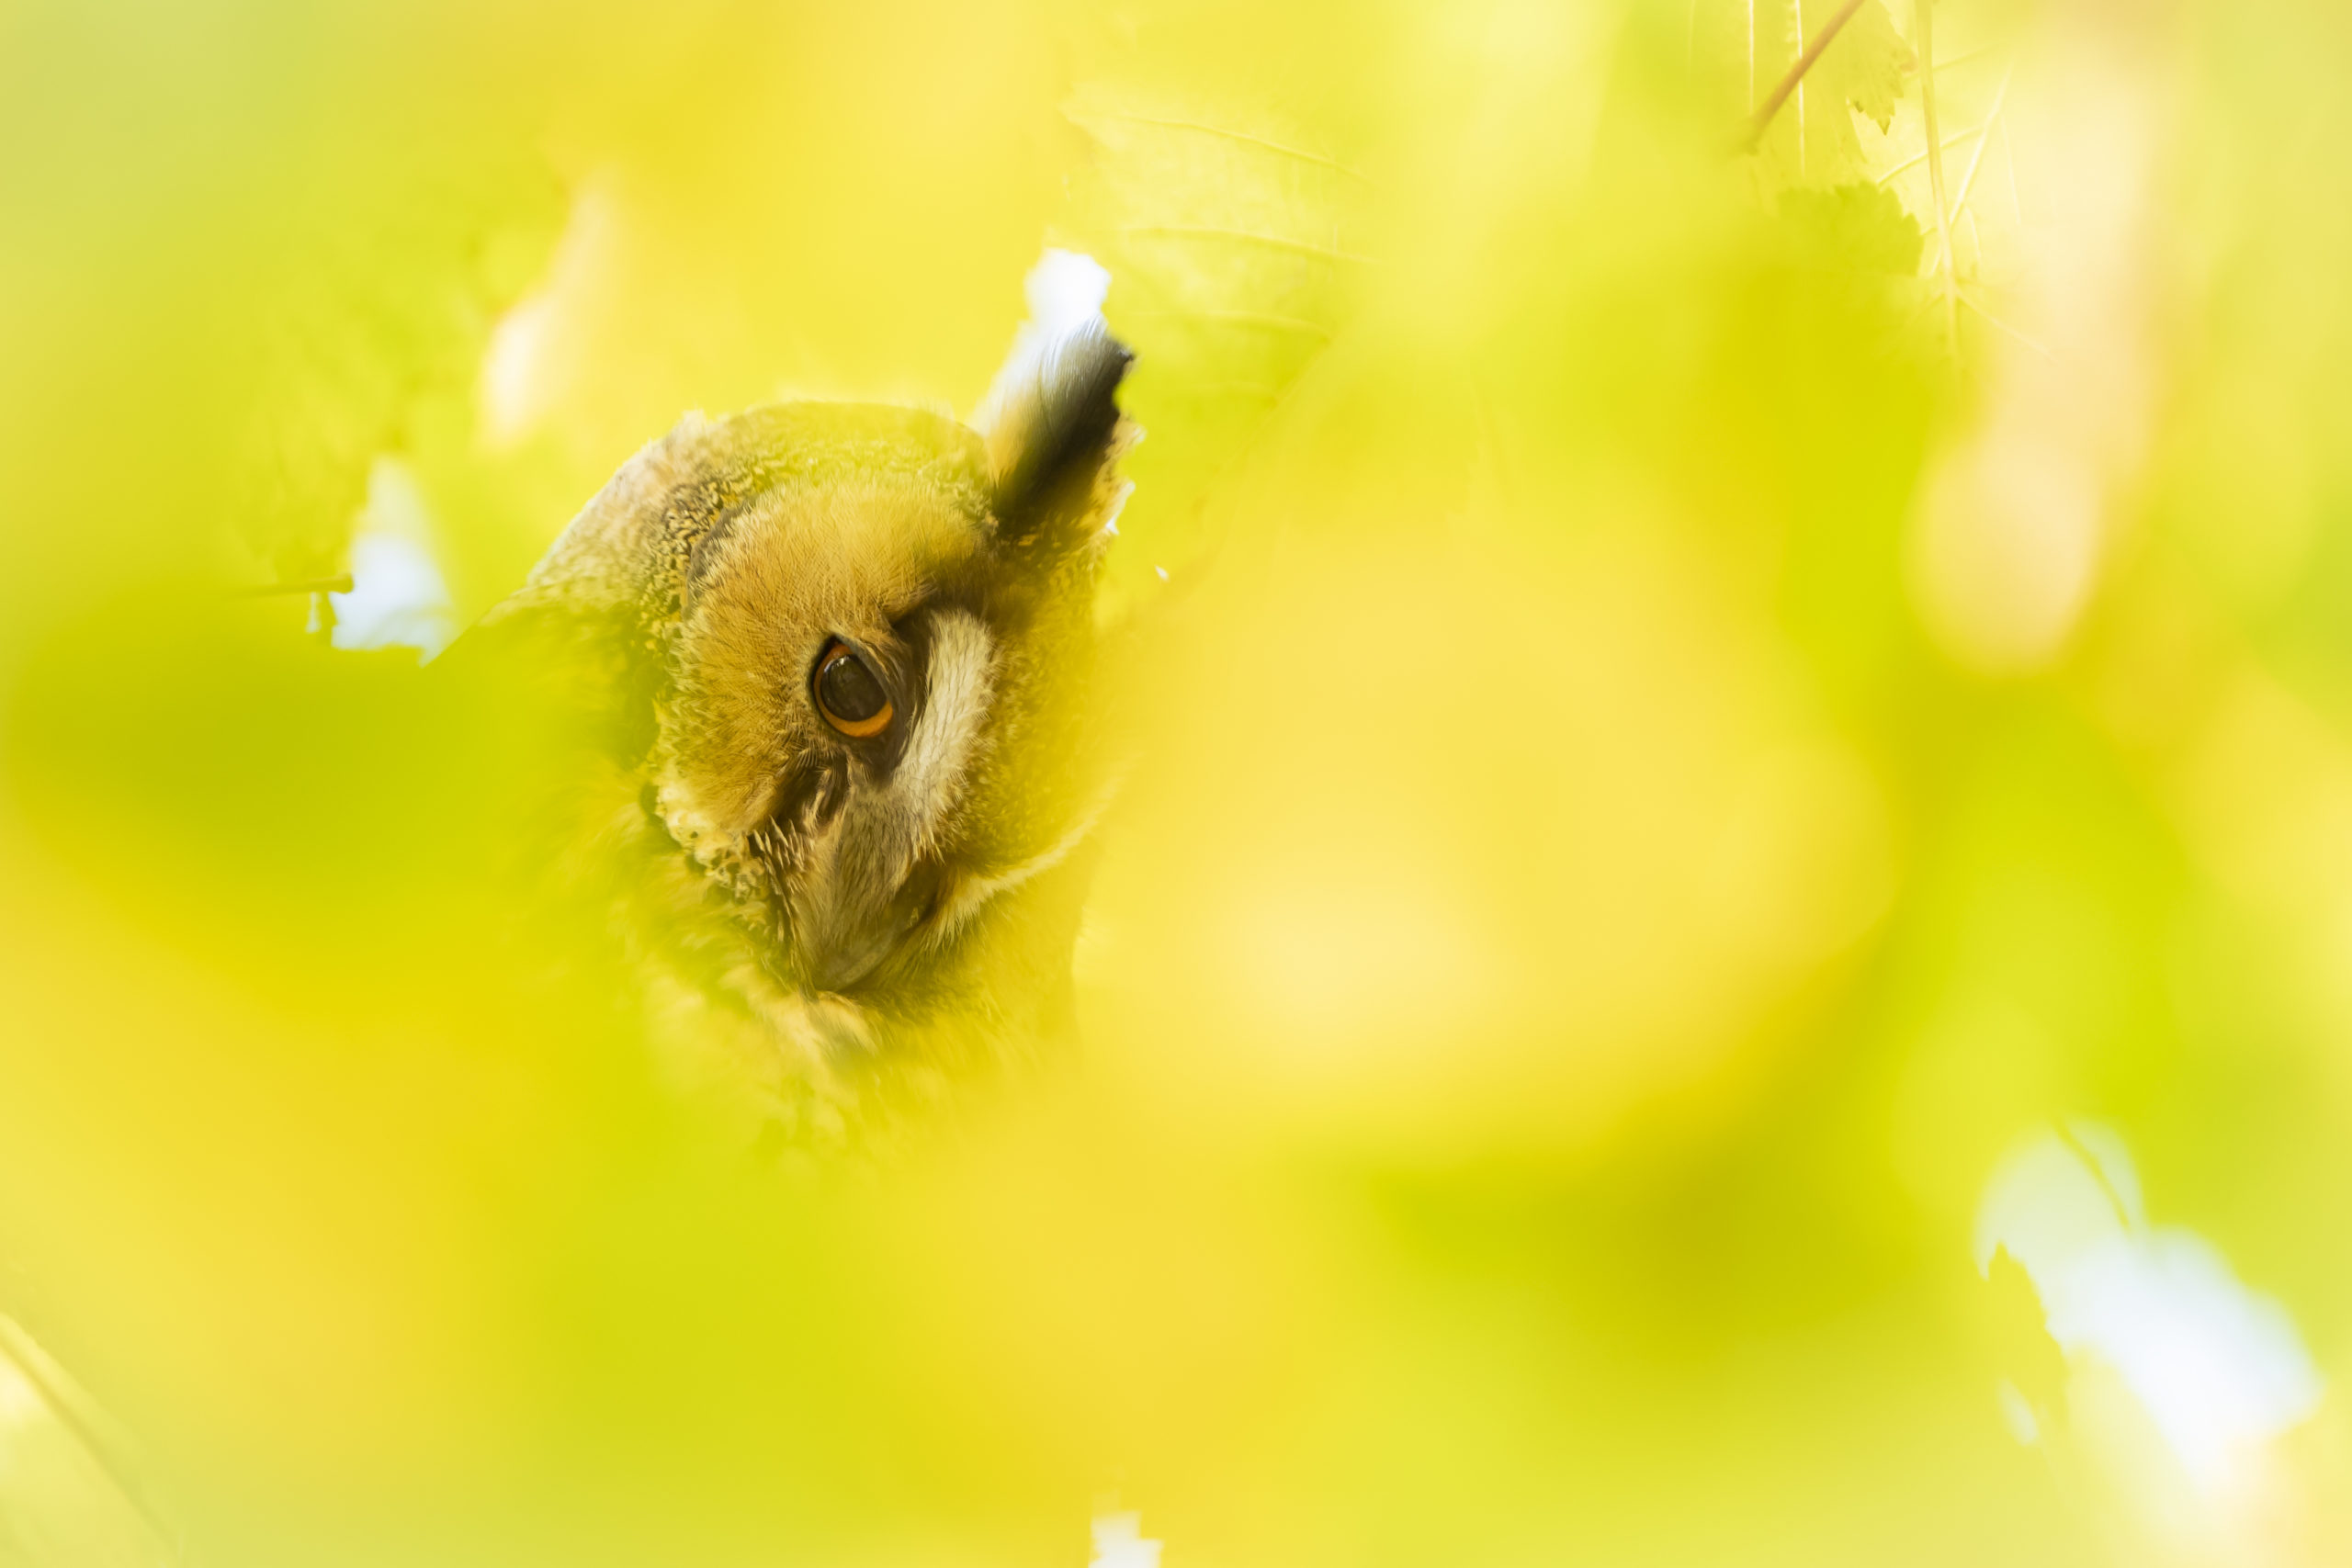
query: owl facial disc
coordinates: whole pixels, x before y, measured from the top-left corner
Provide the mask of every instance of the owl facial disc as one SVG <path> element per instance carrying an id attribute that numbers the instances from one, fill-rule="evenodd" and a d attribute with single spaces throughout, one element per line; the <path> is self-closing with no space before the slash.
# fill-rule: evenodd
<path id="1" fill-rule="evenodd" d="M 525 586 L 469 635 L 477 657 L 545 664 L 539 685 L 577 710 L 585 797 L 626 791 L 626 809 L 583 807 L 582 886 L 609 870 L 622 947 L 645 968 L 649 1010 L 668 1021 L 671 997 L 698 996 L 713 1030 L 741 1017 L 775 1044 L 776 1072 L 841 1089 L 854 1062 L 912 1074 L 1025 1058 L 1070 1028 L 1069 964 L 1091 858 L 1084 851 L 1110 788 L 1092 597 L 1108 521 L 1125 490 L 1114 466 L 1131 434 L 1114 399 L 1130 357 L 1096 316 L 1053 333 L 1025 333 L 973 429 L 937 412 L 873 404 L 782 403 L 712 421 L 694 414 L 625 466 L 562 535 Z"/>
<path id="2" fill-rule="evenodd" d="M 927 616 L 928 654 L 921 691 L 894 756 L 845 759 L 850 785 L 836 797 L 820 794 L 805 807 L 795 854 L 785 877 L 794 970 L 810 991 L 848 992 L 889 958 L 937 908 L 951 870 L 941 860 L 974 754 L 992 716 L 994 644 L 987 626 L 967 610 L 947 609 Z M 843 734 L 865 739 L 880 733 L 838 716 L 832 702 L 858 698 L 868 704 L 865 724 L 896 707 L 868 669 L 869 694 L 849 680 L 830 694 L 822 672 L 841 668 L 842 656 L 829 651 L 810 691 L 820 716 Z"/>

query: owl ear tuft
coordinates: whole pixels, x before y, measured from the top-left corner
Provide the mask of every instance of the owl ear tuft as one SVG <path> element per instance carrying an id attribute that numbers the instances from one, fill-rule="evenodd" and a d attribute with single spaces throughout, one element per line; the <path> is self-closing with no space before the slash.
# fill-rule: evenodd
<path id="1" fill-rule="evenodd" d="M 1006 540 L 1019 547 L 1040 542 L 1076 543 L 1093 516 L 1114 498 L 1109 472 L 1125 441 L 1116 392 L 1134 357 L 1112 334 L 1098 310 L 1060 323 L 1026 323 L 975 420 L 987 443 L 995 512 Z"/>

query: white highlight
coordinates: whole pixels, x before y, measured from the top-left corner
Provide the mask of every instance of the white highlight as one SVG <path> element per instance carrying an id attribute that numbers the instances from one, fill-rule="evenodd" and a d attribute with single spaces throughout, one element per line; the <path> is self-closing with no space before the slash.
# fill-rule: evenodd
<path id="1" fill-rule="evenodd" d="M 1025 278 L 1024 288 L 1031 326 L 1049 341 L 1082 325 L 1089 319 L 1101 316 L 1112 279 L 1110 272 L 1093 258 L 1084 254 L 1047 247 Z"/>
<path id="2" fill-rule="evenodd" d="M 477 394 L 478 434 L 485 448 L 494 452 L 509 450 L 542 428 L 582 370 L 582 319 L 590 316 L 611 271 L 622 235 L 622 214 L 612 179 L 602 174 L 589 177 L 580 187 L 543 276 L 493 325 L 480 369 Z"/>
<path id="3" fill-rule="evenodd" d="M 30 1426 L 48 1417 L 48 1409 L 34 1385 L 14 1363 L 0 1356 L 0 1434 Z M 0 1469 L 5 1469 L 5 1456 L 0 1454 Z"/>
<path id="4" fill-rule="evenodd" d="M 2043 188 L 2070 193 L 2014 230 L 1995 274 L 2010 280 L 1990 302 L 1962 278 L 1959 317 L 1985 391 L 1977 425 L 1934 457 L 1917 493 L 1909 542 L 1910 591 L 1928 627 L 1952 659 L 1984 675 L 2014 675 L 2048 668 L 2064 658 L 2140 509 L 2135 498 L 2176 369 L 2156 348 L 2165 338 L 2166 289 L 2161 188 L 2169 116 L 2161 95 L 2107 50 L 2075 41 L 2037 58 L 2032 149 Z M 2243 519 L 2225 515 L 2215 526 L 2244 535 Z M 2005 144 L 2017 116 L 2001 118 Z"/>
<path id="5" fill-rule="evenodd" d="M 2324 1384 L 2289 1314 L 2278 1303 L 2245 1287 L 2216 1247 L 2186 1228 L 2148 1226 L 2136 1172 L 2120 1137 L 2096 1123 L 2070 1122 L 2064 1132 L 2043 1131 L 2015 1148 L 1996 1169 L 1980 1205 L 1973 1247 L 1981 1272 L 2005 1249 L 2029 1274 L 2045 1309 L 2048 1331 L 2076 1369 L 2096 1361 L 2118 1375 L 2203 1503 L 2232 1504 L 2258 1491 L 2269 1443 L 2313 1412 Z"/>
<path id="6" fill-rule="evenodd" d="M 514 446 L 538 425 L 547 400 L 541 367 L 548 358 L 557 330 L 555 299 L 548 295 L 534 295 L 517 303 L 493 325 L 485 352 L 478 389 L 479 426 L 486 447 L 500 452 Z"/>
<path id="7" fill-rule="evenodd" d="M 2040 1422 L 2027 1398 L 2013 1382 L 2004 1379 L 1998 1383 L 1997 1392 L 2003 1417 L 2019 1445 L 2031 1446 L 2041 1438 Z"/>
<path id="8" fill-rule="evenodd" d="M 1112 279 L 1108 270 L 1088 254 L 1047 247 L 1023 282 L 1029 318 L 1019 329 L 1001 369 L 968 423 L 984 433 L 992 430 L 1003 406 L 1035 384 L 1043 359 L 1049 348 L 1091 320 L 1100 320 Z"/>
<path id="9" fill-rule="evenodd" d="M 1091 1521 L 1092 1552 L 1089 1568 L 1159 1568 L 1162 1541 L 1141 1538 L 1139 1515 L 1132 1511 L 1100 1515 Z"/>
<path id="10" fill-rule="evenodd" d="M 1123 482 L 1111 505 L 1102 531 L 1108 536 L 1116 537 L 1119 533 L 1117 524 L 1126 503 L 1133 494 L 1136 487 L 1134 481 L 1128 480 Z"/>
<path id="11" fill-rule="evenodd" d="M 380 456 L 370 468 L 368 499 L 349 550 L 354 588 L 348 592 L 328 594 L 336 616 L 332 646 L 348 650 L 409 646 L 420 649 L 421 662 L 431 659 L 453 638 L 458 626 L 454 604 L 435 555 L 433 522 L 424 497 L 413 474 L 396 459 Z"/>

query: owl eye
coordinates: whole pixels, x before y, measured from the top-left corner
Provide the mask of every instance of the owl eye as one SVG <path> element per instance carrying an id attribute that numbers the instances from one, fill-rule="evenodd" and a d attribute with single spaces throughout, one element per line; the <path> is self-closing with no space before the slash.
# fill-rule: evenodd
<path id="1" fill-rule="evenodd" d="M 894 708 L 882 683 L 864 660 L 847 645 L 835 640 L 822 654 L 810 684 L 818 710 L 835 729 L 848 737 L 862 739 L 877 735 L 888 726 L 894 716 Z"/>

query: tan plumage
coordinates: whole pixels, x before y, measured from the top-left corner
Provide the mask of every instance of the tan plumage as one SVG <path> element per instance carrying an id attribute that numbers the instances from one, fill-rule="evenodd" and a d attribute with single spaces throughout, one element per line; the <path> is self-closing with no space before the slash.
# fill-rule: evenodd
<path id="1" fill-rule="evenodd" d="M 520 590 L 462 642 L 458 656 L 533 666 L 532 702 L 574 713 L 584 759 L 567 792 L 584 826 L 556 855 L 569 897 L 611 898 L 623 943 L 679 1057 L 750 1086 L 786 1122 L 818 1133 L 905 1099 L 934 1096 L 960 1074 L 1034 1054 L 1068 1031 L 1069 958 L 1108 773 L 1097 739 L 1092 594 L 1125 433 L 1114 397 L 1129 358 L 1094 319 L 1001 376 L 986 435 L 932 412 L 873 405 L 782 404 L 714 421 L 693 415 L 632 459 L 567 529 Z M 861 712 L 830 713 L 825 691 Z"/>

